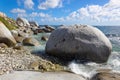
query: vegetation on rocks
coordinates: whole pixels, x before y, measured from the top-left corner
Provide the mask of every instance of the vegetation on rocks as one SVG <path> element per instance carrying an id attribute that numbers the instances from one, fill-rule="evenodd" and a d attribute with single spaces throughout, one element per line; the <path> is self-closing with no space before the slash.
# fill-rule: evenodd
<path id="1" fill-rule="evenodd" d="M 12 19 L 7 17 L 1 17 L 0 15 L 0 21 L 5 24 L 6 27 L 10 30 L 12 30 L 17 28 L 16 22 Z"/>

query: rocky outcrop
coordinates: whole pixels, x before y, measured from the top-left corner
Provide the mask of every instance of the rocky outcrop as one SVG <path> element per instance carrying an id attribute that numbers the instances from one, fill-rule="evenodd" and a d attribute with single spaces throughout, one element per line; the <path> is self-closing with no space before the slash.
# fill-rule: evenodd
<path id="1" fill-rule="evenodd" d="M 8 44 L 6 45 L 10 47 L 15 45 L 16 43 L 15 39 L 14 38 L 11 33 L 1 21 L 0 24 L 0 43 L 3 43 Z"/>
<path id="2" fill-rule="evenodd" d="M 55 28 L 51 26 L 45 25 L 45 28 L 41 29 L 45 32 L 53 32 L 51 31 L 55 30 Z"/>
<path id="3" fill-rule="evenodd" d="M 27 19 L 18 17 L 16 21 L 17 25 L 23 27 L 30 27 L 30 25 Z"/>
<path id="4" fill-rule="evenodd" d="M 45 25 L 46 30 L 47 29 L 48 29 L 52 30 L 50 31 L 55 30 L 55 28 L 51 26 Z"/>
<path id="5" fill-rule="evenodd" d="M 37 22 L 31 21 L 29 23 L 31 27 L 36 27 L 37 28 L 39 26 Z"/>
<path id="6" fill-rule="evenodd" d="M 55 56 L 61 59 L 70 60 L 76 59 L 83 60 L 87 60 L 100 63 L 105 62 L 106 62 L 111 52 L 112 48 L 112 46 L 108 38 L 98 29 L 94 27 L 87 25 L 76 25 L 72 26 L 64 26 L 52 32 L 46 45 L 46 52 L 47 54 Z"/>
<path id="7" fill-rule="evenodd" d="M 32 46 L 36 46 L 40 45 L 38 41 L 34 38 L 30 37 L 27 37 L 29 38 L 25 38 L 23 41 L 24 46 L 25 45 Z"/>

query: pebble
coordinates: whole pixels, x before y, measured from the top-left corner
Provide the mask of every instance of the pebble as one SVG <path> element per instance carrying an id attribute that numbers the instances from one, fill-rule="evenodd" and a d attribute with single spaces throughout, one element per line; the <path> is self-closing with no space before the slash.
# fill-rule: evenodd
<path id="1" fill-rule="evenodd" d="M 33 63 L 35 63 L 31 66 L 36 70 L 38 70 L 37 67 L 38 69 L 39 65 L 43 66 L 45 68 L 47 69 L 44 69 L 49 71 L 51 70 L 49 69 L 54 70 L 50 68 L 54 66 L 54 64 L 49 61 L 43 59 L 39 56 L 36 56 L 30 53 L 29 51 L 25 50 L 18 50 L 10 48 L 0 48 L 0 75 L 3 74 L 5 74 L 13 72 L 15 69 L 15 71 L 20 70 L 22 71 L 27 70 L 31 70 L 30 68 L 30 64 Z M 37 61 L 39 62 L 36 62 Z"/>
<path id="2" fill-rule="evenodd" d="M 28 69 L 28 65 L 34 60 L 34 61 L 38 58 L 34 58 L 36 57 L 32 55 L 31 57 L 30 53 L 31 52 L 29 52 L 22 50 L 17 50 L 9 48 L 5 48 L 4 50 L 4 48 L 0 48 L 0 74 L 3 74 L 11 72 L 13 70 L 23 70 Z M 27 54 L 29 53 L 29 55 Z"/>

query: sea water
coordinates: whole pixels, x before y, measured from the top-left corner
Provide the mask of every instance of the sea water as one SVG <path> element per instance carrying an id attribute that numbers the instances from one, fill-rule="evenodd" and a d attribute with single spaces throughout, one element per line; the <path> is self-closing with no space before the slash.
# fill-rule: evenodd
<path id="1" fill-rule="evenodd" d="M 85 63 L 83 64 L 73 60 L 74 61 L 70 62 L 68 66 L 69 70 L 77 74 L 79 74 L 87 78 L 89 78 L 93 76 L 93 75 L 97 73 L 97 70 L 102 69 L 110 69 L 116 72 L 120 72 L 120 26 L 94 26 L 97 27 L 99 29 L 108 37 L 112 44 L 113 48 L 112 52 L 107 62 L 108 63 L 98 64 L 93 62 Z M 49 37 L 50 33 L 41 33 L 37 35 L 34 35 L 35 38 L 40 42 L 40 46 L 34 47 L 32 47 L 32 50 L 35 51 L 43 52 L 44 54 L 45 49 L 46 41 L 42 41 L 41 38 L 42 36 L 46 36 Z M 56 28 L 59 26 L 55 26 Z"/>

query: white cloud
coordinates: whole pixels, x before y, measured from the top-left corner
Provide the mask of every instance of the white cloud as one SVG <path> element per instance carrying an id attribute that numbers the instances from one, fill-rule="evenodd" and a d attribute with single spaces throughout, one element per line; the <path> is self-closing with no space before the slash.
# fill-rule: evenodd
<path id="1" fill-rule="evenodd" d="M 86 7 L 83 7 L 79 9 L 68 14 L 68 16 L 64 17 L 54 17 L 51 15 L 45 13 L 39 12 L 33 12 L 27 15 L 28 16 L 26 17 L 31 17 L 37 19 L 39 18 L 40 21 L 45 23 L 48 22 L 53 23 L 51 22 L 56 23 L 57 23 L 61 22 L 62 24 L 65 23 L 65 24 L 68 23 L 82 23 L 87 24 L 86 22 L 94 24 L 95 22 L 98 23 L 99 21 L 100 25 L 102 23 L 106 24 L 107 21 L 109 25 L 110 22 L 116 22 L 120 21 L 120 0 L 109 0 L 109 2 L 101 6 L 102 5 L 86 5 Z M 45 2 L 41 2 L 43 3 L 39 4 L 39 7 L 38 5 L 39 9 L 44 9 L 53 8 L 60 7 L 60 3 L 61 5 L 63 1 L 66 1 L 64 0 L 45 0 Z M 24 15 L 22 14 L 24 16 L 26 16 L 24 13 Z"/>
<path id="2" fill-rule="evenodd" d="M 34 9 L 34 4 L 33 0 L 17 0 L 18 7 L 19 6 L 23 6 L 23 4 L 25 8 L 28 9 Z"/>
<path id="3" fill-rule="evenodd" d="M 10 11 L 13 13 L 23 13 L 27 12 L 23 9 L 17 8 L 13 9 Z"/>
<path id="4" fill-rule="evenodd" d="M 99 21 L 109 21 L 116 20 L 120 20 L 120 0 L 110 0 L 109 2 L 102 6 L 98 5 L 89 5 L 85 7 L 83 7 L 79 9 L 78 10 L 73 12 L 69 14 L 70 15 L 65 18 L 69 19 L 77 19 L 75 20 L 81 19 L 79 20 L 83 19 L 81 20 L 88 19 Z"/>
<path id="5" fill-rule="evenodd" d="M 26 18 L 27 16 L 27 14 L 25 13 L 19 13 L 18 12 L 17 17 L 22 17 Z"/>
<path id="6" fill-rule="evenodd" d="M 45 18 L 49 18 L 50 16 L 51 15 L 40 12 L 39 13 L 37 12 L 33 12 L 28 16 L 32 17 L 36 17 Z"/>
<path id="7" fill-rule="evenodd" d="M 39 4 L 38 7 L 40 9 L 47 10 L 45 9 L 51 8 L 62 7 L 62 0 L 46 0 L 46 1 Z"/>
<path id="8" fill-rule="evenodd" d="M 101 6 L 102 5 L 88 5 L 85 7 L 83 7 L 75 11 L 74 11 L 67 16 L 65 17 L 50 17 L 50 19 L 43 19 L 41 20 L 45 22 L 49 21 L 54 22 L 52 21 L 60 22 L 60 21 L 64 23 L 65 21 L 66 23 L 69 22 L 67 23 L 76 22 L 76 23 L 83 22 L 84 24 L 88 24 L 84 22 L 92 23 L 94 24 L 95 22 L 99 22 L 99 23 L 103 22 L 103 23 L 107 22 L 111 22 L 120 21 L 120 0 L 110 0 L 109 2 Z M 48 8 L 46 4 L 45 8 L 43 5 L 43 9 L 47 9 Z M 46 1 L 45 3 L 47 4 Z"/>
<path id="9" fill-rule="evenodd" d="M 24 0 L 24 4 L 25 8 L 29 9 L 33 9 L 34 5 L 34 2 L 31 0 Z"/>

